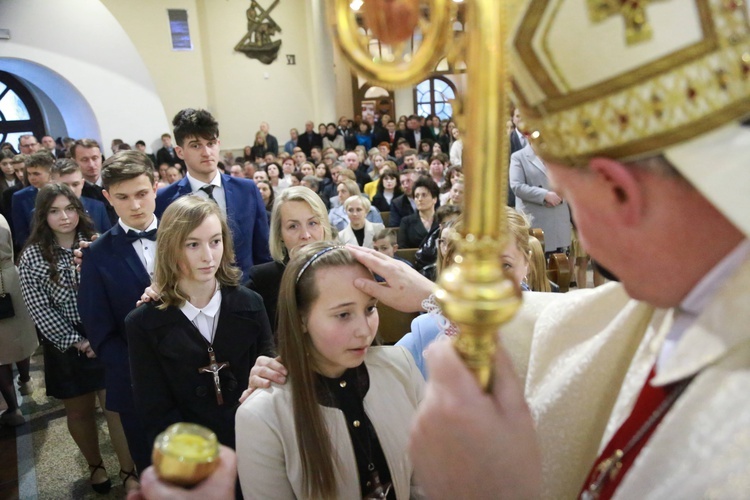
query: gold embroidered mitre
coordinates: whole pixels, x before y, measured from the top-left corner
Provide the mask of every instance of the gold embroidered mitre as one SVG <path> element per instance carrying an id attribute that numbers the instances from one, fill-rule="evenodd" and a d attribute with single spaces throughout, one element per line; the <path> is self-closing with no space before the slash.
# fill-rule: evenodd
<path id="1" fill-rule="evenodd" d="M 750 127 L 741 124 L 750 117 L 750 32 L 748 0 L 530 0 L 517 21 L 510 48 L 514 94 L 523 113 L 526 132 L 530 133 L 539 154 L 549 161 L 572 165 L 584 165 L 596 155 L 624 161 L 664 154 L 681 173 L 748 235 L 750 232 Z"/>

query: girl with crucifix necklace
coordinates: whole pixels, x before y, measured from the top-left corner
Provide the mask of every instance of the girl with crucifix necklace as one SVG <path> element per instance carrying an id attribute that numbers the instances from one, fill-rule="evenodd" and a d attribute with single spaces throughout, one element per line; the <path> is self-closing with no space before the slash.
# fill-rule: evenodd
<path id="1" fill-rule="evenodd" d="M 231 234 L 218 206 L 213 202 L 193 196 L 183 196 L 170 205 L 164 213 L 159 225 L 153 289 L 161 290 L 161 301 L 145 303 L 127 316 L 126 325 L 135 403 L 150 441 L 174 422 L 188 422 L 200 424 L 214 431 L 221 443 L 233 448 L 235 443 L 234 418 L 240 395 L 247 387 L 250 369 L 258 356 L 272 350 L 271 330 L 260 296 L 244 287 L 239 286 L 240 271 L 235 265 Z"/>
<path id="2" fill-rule="evenodd" d="M 282 279 L 278 304 L 278 329 L 279 353 L 288 371 L 288 383 L 254 391 L 239 409 L 236 418 L 238 470 L 243 493 L 250 498 L 360 498 L 404 499 L 419 494 L 412 480 L 412 467 L 407 451 L 411 420 L 422 397 L 424 381 L 410 354 L 401 347 L 372 347 L 379 324 L 376 300 L 353 286 L 357 278 L 372 279 L 372 274 L 354 258 L 346 248 L 327 242 L 315 242 L 298 249 L 287 266 Z"/>

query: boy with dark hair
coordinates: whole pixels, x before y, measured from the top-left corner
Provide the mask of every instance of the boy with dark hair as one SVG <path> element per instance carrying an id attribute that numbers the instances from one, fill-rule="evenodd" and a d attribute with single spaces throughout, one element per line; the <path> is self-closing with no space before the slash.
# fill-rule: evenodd
<path id="1" fill-rule="evenodd" d="M 134 308 L 145 288 L 150 285 L 156 252 L 156 230 L 158 222 L 154 214 L 156 199 L 153 164 L 145 154 L 138 151 L 121 151 L 109 158 L 104 164 L 101 177 L 105 196 L 114 208 L 119 218 L 116 224 L 84 250 L 78 299 L 79 312 L 93 350 L 102 361 L 105 367 L 106 408 L 120 414 L 132 457 L 140 472 L 150 464 L 150 443 L 146 442 L 141 422 L 136 413 L 132 395 L 128 352 L 124 324 L 125 318 Z"/>
<path id="2" fill-rule="evenodd" d="M 38 190 L 50 181 L 51 170 L 54 164 L 54 157 L 46 150 L 42 150 L 26 157 L 25 164 L 25 173 L 29 185 L 13 194 L 11 208 L 13 224 L 13 238 L 17 248 L 21 249 L 29 236 L 31 227 L 32 214 Z"/>
<path id="3" fill-rule="evenodd" d="M 252 180 L 232 177 L 219 172 L 220 145 L 218 124 L 209 112 L 204 110 L 186 109 L 179 112 L 173 119 L 176 153 L 186 164 L 187 174 L 183 179 L 158 191 L 156 202 L 156 215 L 160 216 L 169 204 L 178 198 L 191 193 L 215 201 L 226 217 L 234 239 L 237 264 L 243 272 L 243 279 L 247 277 L 249 269 L 256 264 L 267 262 L 271 260 L 268 243 L 269 229 L 265 207 L 261 195 Z"/>

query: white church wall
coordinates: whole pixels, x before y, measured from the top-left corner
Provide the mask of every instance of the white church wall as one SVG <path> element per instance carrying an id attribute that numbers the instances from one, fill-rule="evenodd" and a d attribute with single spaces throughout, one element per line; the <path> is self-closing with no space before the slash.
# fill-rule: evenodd
<path id="1" fill-rule="evenodd" d="M 118 137 L 130 142 L 143 138 L 158 137 L 168 124 L 161 101 L 149 72 L 128 36 L 117 21 L 98 0 L 3 0 L 0 4 L 0 27 L 11 29 L 11 39 L 0 41 L 0 67 L 32 83 L 55 103 L 64 122 L 67 134 L 76 137 L 93 137 L 103 142 L 106 150 L 112 138 Z"/>

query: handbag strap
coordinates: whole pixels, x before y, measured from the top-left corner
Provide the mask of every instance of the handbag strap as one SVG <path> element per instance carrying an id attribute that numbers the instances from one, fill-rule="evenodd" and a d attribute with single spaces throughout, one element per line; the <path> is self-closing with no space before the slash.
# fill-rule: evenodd
<path id="1" fill-rule="evenodd" d="M 4 283 L 3 271 L 1 267 L 0 270 L 0 297 L 4 297 L 6 295 Z"/>

